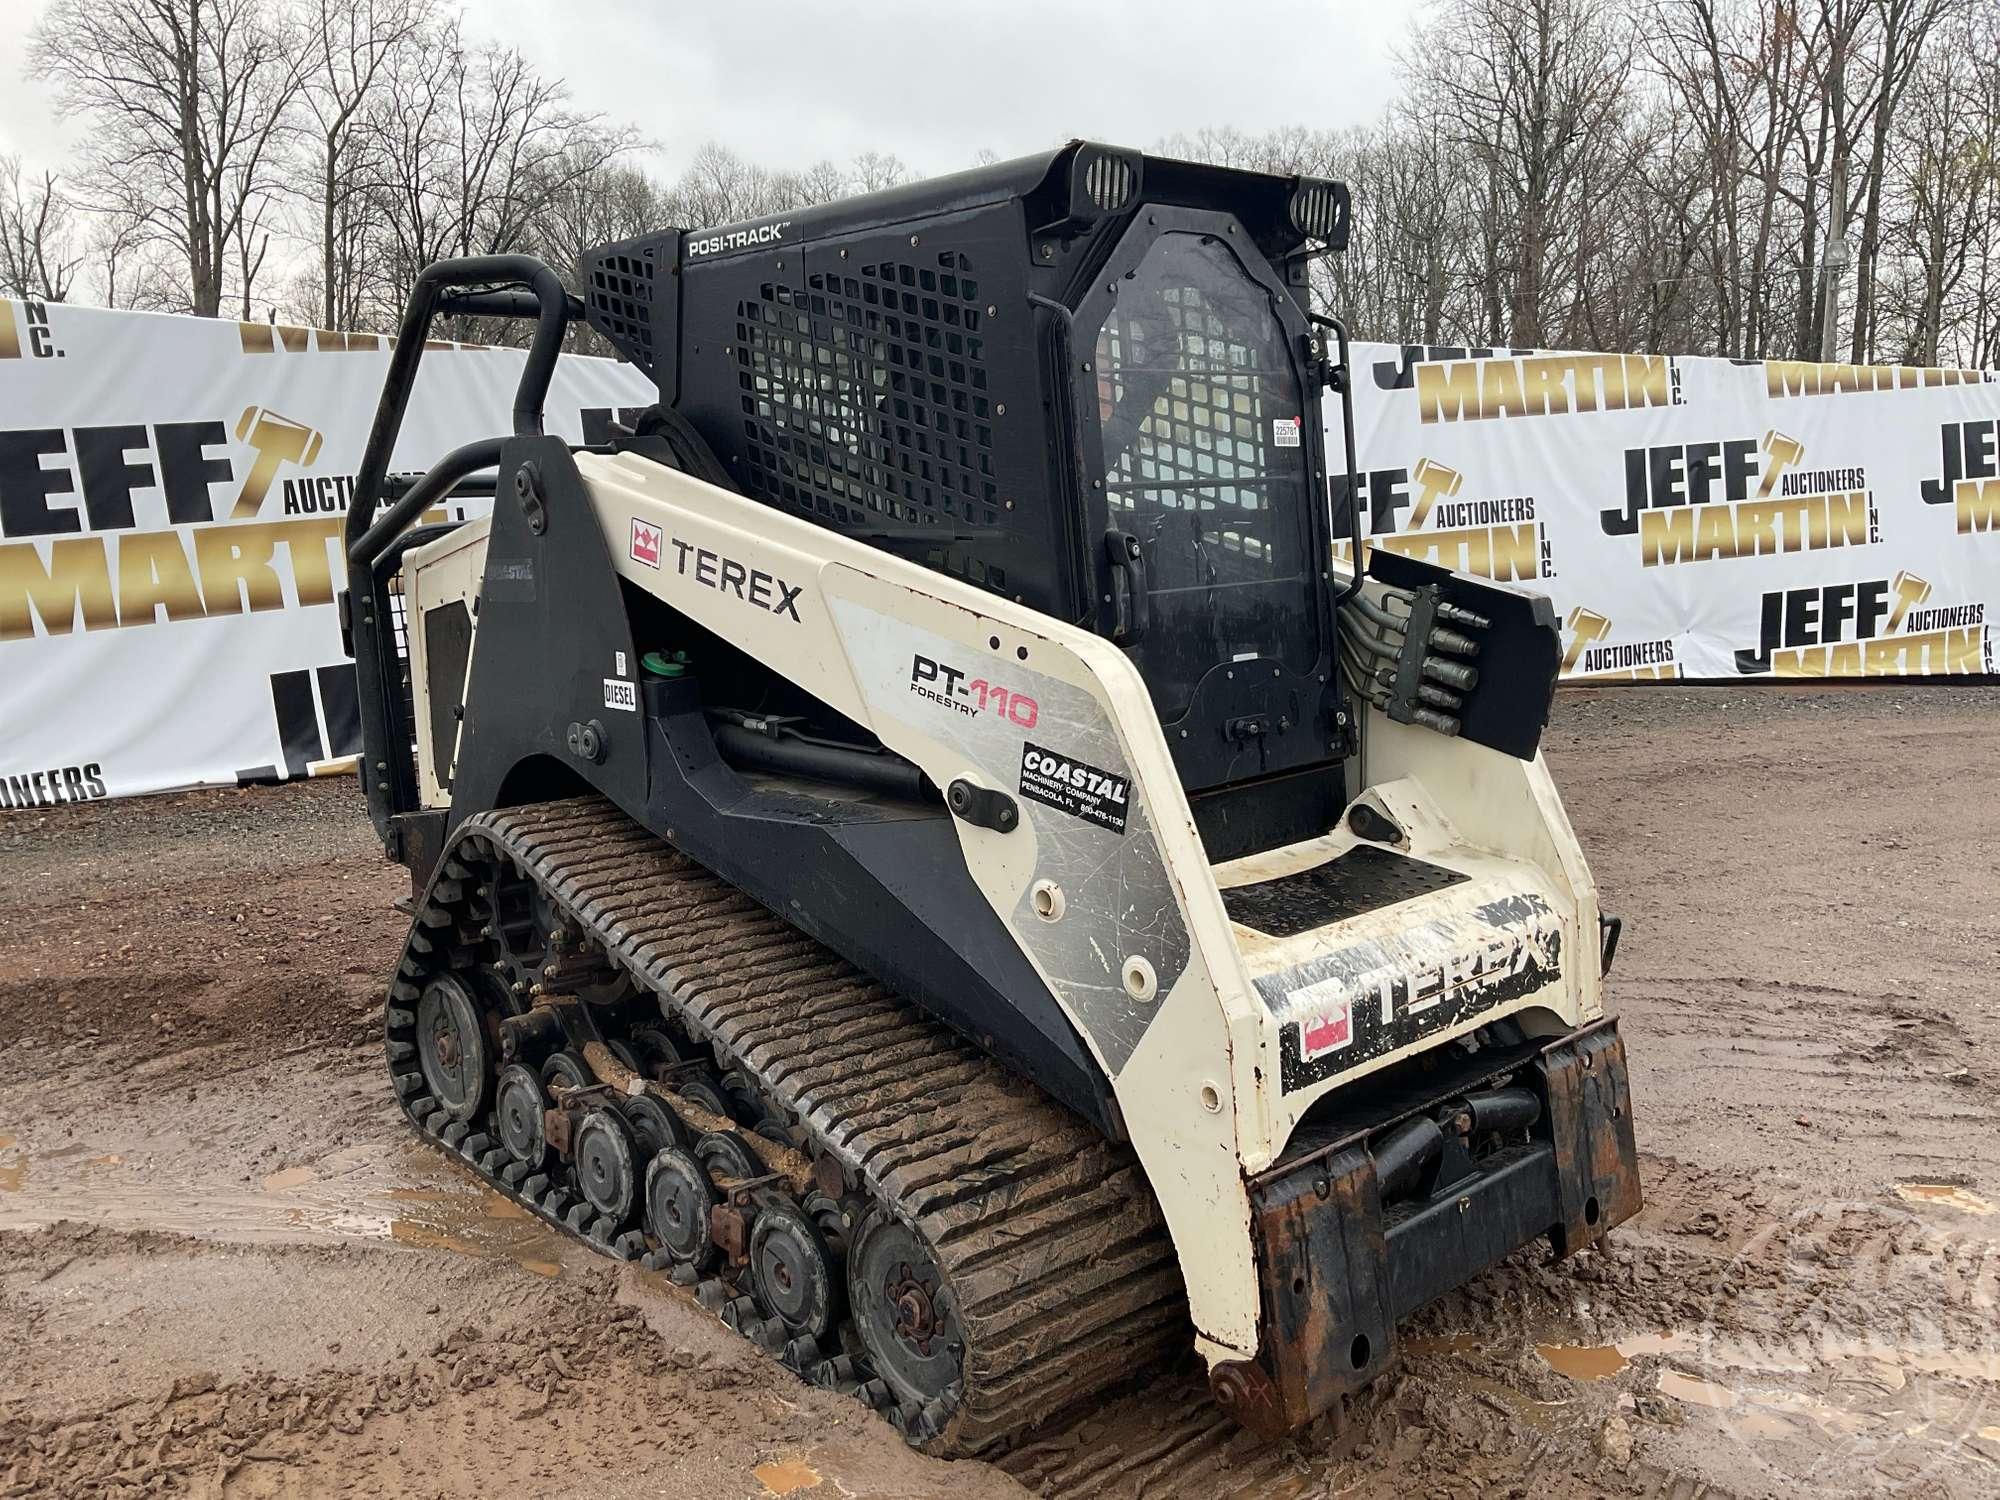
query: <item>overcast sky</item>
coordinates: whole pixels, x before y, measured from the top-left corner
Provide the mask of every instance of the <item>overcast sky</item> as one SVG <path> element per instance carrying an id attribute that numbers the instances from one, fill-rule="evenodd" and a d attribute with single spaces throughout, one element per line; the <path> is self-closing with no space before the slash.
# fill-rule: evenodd
<path id="1" fill-rule="evenodd" d="M 794 167 L 872 149 L 895 153 L 921 175 L 961 168 L 982 148 L 1008 157 L 1080 135 L 1144 148 L 1175 132 L 1229 124 L 1250 132 L 1282 125 L 1340 126 L 1376 116 L 1393 89 L 1392 47 L 1404 36 L 1421 0 L 979 0 L 792 0 L 469 0 L 463 13 L 470 33 L 515 44 L 542 70 L 567 80 L 575 103 L 636 126 L 659 147 L 649 165 L 672 177 L 702 140 L 717 139 L 767 167 Z M 60 167 L 79 127 L 55 121 L 53 90 L 24 72 L 26 33 L 46 0 L 0 0 L 0 151 L 22 154 L 31 168 Z"/>

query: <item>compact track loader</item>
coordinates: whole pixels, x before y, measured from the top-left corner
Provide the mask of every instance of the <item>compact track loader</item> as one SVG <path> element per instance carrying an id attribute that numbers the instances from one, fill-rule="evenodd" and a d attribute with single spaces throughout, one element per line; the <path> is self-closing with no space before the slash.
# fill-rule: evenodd
<path id="1" fill-rule="evenodd" d="M 984 1451 L 1194 1346 L 1226 1411 L 1274 1435 L 1325 1413 L 1396 1360 L 1398 1319 L 1536 1239 L 1570 1255 L 1639 1208 L 1624 1049 L 1600 993 L 1615 936 L 1538 751 L 1559 660 L 1548 601 L 1378 550 L 1356 571 L 1333 562 L 1343 536 L 1356 560 L 1346 333 L 1308 310 L 1308 266 L 1346 243 L 1346 189 L 1074 143 L 1056 152 L 748 224 L 655 234 L 588 254 L 575 298 L 543 263 L 510 255 L 437 264 L 416 284 L 355 490 L 344 620 L 358 672 L 370 814 L 414 882 L 414 920 L 385 1008 L 388 1071 L 412 1123 L 506 1194 L 606 1251 L 666 1274 L 806 1379 L 858 1394 L 930 1452 Z M 408 483 L 387 469 L 433 315 L 533 317 L 511 436 L 468 444 Z M 658 385 L 658 402 L 576 445 L 542 432 L 543 397 L 568 324 L 585 319 Z M 454 526 L 416 523 L 491 470 L 491 515 Z M 1319 415 L 1328 390 L 1347 412 L 1341 470 L 1331 474 Z"/>

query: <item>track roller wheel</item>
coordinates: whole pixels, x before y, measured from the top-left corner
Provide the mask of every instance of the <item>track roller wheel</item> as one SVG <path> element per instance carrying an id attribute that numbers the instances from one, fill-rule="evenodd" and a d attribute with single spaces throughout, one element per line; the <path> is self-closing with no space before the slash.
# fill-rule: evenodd
<path id="1" fill-rule="evenodd" d="M 630 1126 L 637 1141 L 640 1161 L 648 1161 L 660 1151 L 670 1146 L 687 1147 L 692 1138 L 678 1116 L 659 1100 L 648 1095 L 626 1096 L 618 1101 L 618 1107 Z"/>
<path id="2" fill-rule="evenodd" d="M 642 1026 L 634 1029 L 630 1037 L 630 1045 L 638 1056 L 640 1065 L 637 1070 L 657 1082 L 665 1082 L 671 1069 L 685 1060 L 683 1051 L 663 1026 Z"/>
<path id="3" fill-rule="evenodd" d="M 633 1047 L 623 1040 L 614 1039 L 606 1042 L 606 1049 L 621 1065 L 633 1072 L 643 1074 L 640 1057 Z"/>
<path id="4" fill-rule="evenodd" d="M 630 1223 L 639 1202 L 641 1187 L 638 1149 L 633 1130 L 622 1115 L 611 1109 L 594 1109 L 585 1114 L 572 1139 L 572 1153 L 578 1190 L 590 1206 L 621 1229 Z"/>
<path id="5" fill-rule="evenodd" d="M 446 1113 L 457 1121 L 470 1121 L 485 1108 L 491 1090 L 494 1054 L 473 990 L 458 975 L 446 973 L 428 983 L 418 1001 L 416 1013 L 416 1038 L 420 1067 L 429 1090 Z"/>
<path id="6" fill-rule="evenodd" d="M 766 1175 L 768 1171 L 761 1161 L 739 1137 L 728 1131 L 710 1131 L 698 1137 L 693 1146 L 693 1154 L 709 1172 L 718 1178 L 742 1181 Z"/>
<path id="7" fill-rule="evenodd" d="M 546 1097 L 540 1078 L 532 1068 L 516 1063 L 502 1070 L 498 1082 L 495 1113 L 497 1128 L 502 1142 L 509 1154 L 533 1173 L 546 1171 L 552 1155 L 546 1136 L 544 1115 Z"/>
<path id="8" fill-rule="evenodd" d="M 729 1100 L 712 1077 L 696 1073 L 672 1081 L 667 1087 L 679 1094 L 690 1103 L 711 1114 L 727 1119 L 732 1118 Z"/>
<path id="9" fill-rule="evenodd" d="M 593 1086 L 596 1082 L 595 1076 L 582 1056 L 576 1051 L 565 1048 L 549 1055 L 541 1064 L 540 1074 L 543 1084 L 560 1085 L 565 1088 L 583 1088 Z"/>
<path id="10" fill-rule="evenodd" d="M 718 1256 L 710 1225 L 710 1212 L 721 1200 L 701 1163 L 687 1150 L 670 1146 L 656 1155 L 647 1169 L 645 1183 L 645 1216 L 647 1228 L 674 1262 L 700 1273 L 712 1268 Z"/>
<path id="11" fill-rule="evenodd" d="M 782 1322 L 790 1336 L 824 1340 L 835 1327 L 839 1316 L 842 1290 L 835 1257 L 811 1219 L 791 1204 L 775 1201 L 762 1208 L 752 1228 L 749 1244 L 749 1264 L 753 1291 L 765 1312 Z"/>
<path id="12" fill-rule="evenodd" d="M 812 1191 L 806 1197 L 802 1206 L 831 1251 L 838 1257 L 844 1258 L 848 1252 L 851 1227 L 855 1221 L 855 1215 L 837 1200 L 820 1191 Z"/>
<path id="13" fill-rule="evenodd" d="M 964 1340 L 953 1295 L 923 1238 L 900 1220 L 878 1210 L 871 1213 L 855 1235 L 848 1259 L 848 1290 L 856 1327 L 878 1377 L 887 1382 L 898 1402 L 922 1408 L 949 1399 L 961 1380 Z"/>
<path id="14" fill-rule="evenodd" d="M 797 1149 L 799 1143 L 793 1132 L 779 1119 L 772 1117 L 760 1122 L 750 1133 L 787 1149 Z"/>
<path id="15" fill-rule="evenodd" d="M 774 1117 L 751 1079 L 740 1070 L 732 1069 L 722 1075 L 720 1087 L 724 1098 L 729 1104 L 728 1115 L 747 1128 L 754 1129 Z"/>

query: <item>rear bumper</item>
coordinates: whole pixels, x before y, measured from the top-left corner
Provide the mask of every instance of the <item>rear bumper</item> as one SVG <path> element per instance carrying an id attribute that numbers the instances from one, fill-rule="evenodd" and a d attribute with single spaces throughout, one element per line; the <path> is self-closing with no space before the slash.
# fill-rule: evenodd
<path id="1" fill-rule="evenodd" d="M 1641 1207 L 1625 1055 L 1614 1021 L 1605 1020 L 1554 1041 L 1522 1063 L 1511 1084 L 1535 1092 L 1541 1111 L 1524 1136 L 1474 1163 L 1449 1123 L 1457 1111 L 1451 1103 L 1427 1112 L 1445 1124 L 1442 1148 L 1424 1169 L 1414 1193 L 1385 1207 L 1377 1153 L 1398 1127 L 1371 1129 L 1283 1163 L 1250 1183 L 1262 1296 L 1259 1357 L 1215 1365 L 1209 1377 L 1216 1399 L 1238 1422 L 1274 1436 L 1303 1425 L 1396 1364 L 1396 1323 L 1539 1237 L 1548 1236 L 1558 1259 L 1594 1242 Z"/>

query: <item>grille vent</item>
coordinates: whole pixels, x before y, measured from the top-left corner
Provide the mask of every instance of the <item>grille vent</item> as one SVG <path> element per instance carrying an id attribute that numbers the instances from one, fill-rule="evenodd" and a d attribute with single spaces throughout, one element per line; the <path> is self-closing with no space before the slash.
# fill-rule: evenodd
<path id="1" fill-rule="evenodd" d="M 1095 156 L 1086 164 L 1084 182 L 1086 195 L 1099 210 L 1111 212 L 1121 209 L 1131 197 L 1134 188 L 1132 167 L 1125 159 L 1107 154 Z"/>

